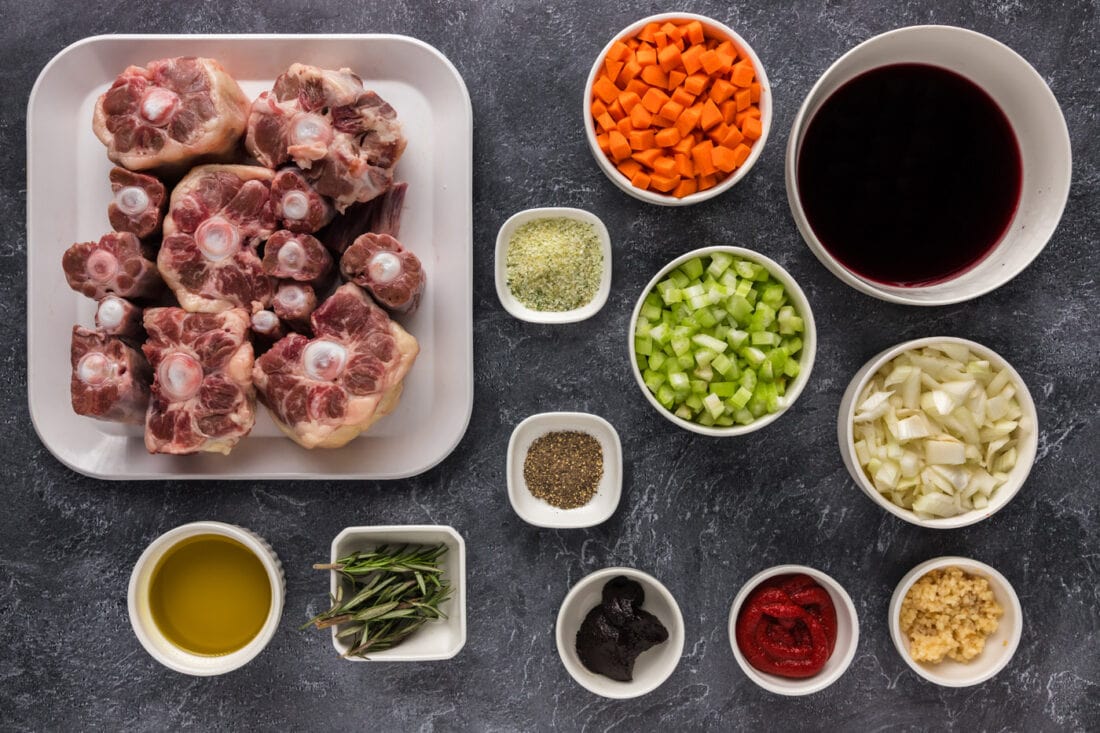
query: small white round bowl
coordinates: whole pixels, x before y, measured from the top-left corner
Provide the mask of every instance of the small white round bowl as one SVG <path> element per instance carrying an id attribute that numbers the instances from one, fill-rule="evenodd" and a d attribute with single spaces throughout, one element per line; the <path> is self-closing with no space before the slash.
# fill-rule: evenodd
<path id="1" fill-rule="evenodd" d="M 772 92 L 763 64 L 750 45 L 738 34 L 725 24 L 705 16 L 684 12 L 658 14 L 643 18 L 628 26 L 610 40 L 597 57 L 588 77 L 584 92 L 582 115 L 589 147 L 601 170 L 618 188 L 637 199 L 654 204 L 666 206 L 686 206 L 711 199 L 727 191 L 747 175 L 762 153 L 768 138 L 773 116 Z M 760 107 L 762 135 L 753 145 L 746 162 L 715 187 L 680 198 L 670 195 L 636 188 L 615 166 L 599 146 L 595 126 L 590 109 L 594 82 L 604 66 L 604 61 L 612 46 L 621 39 L 632 37 L 650 23 L 663 23 L 675 20 L 697 20 L 701 22 L 706 36 L 730 40 L 751 62 L 761 89 Z"/>
<path id="2" fill-rule="evenodd" d="M 504 223 L 498 232 L 495 251 L 495 284 L 498 297 L 505 310 L 518 319 L 535 323 L 552 324 L 572 323 L 584 320 L 596 314 L 606 302 L 610 291 L 612 272 L 612 252 L 610 236 L 605 225 L 596 215 L 581 209 L 562 207 L 545 207 L 525 210 L 515 214 Z M 533 220 L 563 218 L 591 224 L 597 232 L 603 257 L 603 269 L 599 286 L 591 301 L 578 308 L 566 311 L 541 311 L 529 308 L 518 300 L 512 293 L 508 285 L 507 266 L 507 253 L 510 242 L 517 229 L 523 225 Z"/>
<path id="3" fill-rule="evenodd" d="M 534 526 L 558 529 L 596 526 L 611 517 L 619 504 L 622 484 L 622 450 L 618 433 L 611 424 L 599 416 L 577 412 L 549 412 L 531 415 L 516 426 L 509 441 L 506 470 L 508 497 L 513 509 L 520 518 Z M 571 509 L 562 509 L 532 495 L 524 478 L 524 462 L 531 444 L 542 435 L 558 431 L 578 431 L 588 433 L 599 441 L 603 454 L 603 473 L 594 497 L 584 506 Z"/>
<path id="4" fill-rule="evenodd" d="M 1035 460 L 1038 443 L 1038 414 L 1031 394 L 1018 372 L 1001 356 L 987 347 L 969 340 L 955 337 L 928 337 L 904 342 L 881 352 L 869 360 L 853 377 L 841 399 L 838 417 L 838 438 L 842 459 L 850 475 L 864 493 L 883 509 L 908 522 L 922 527 L 936 529 L 951 529 L 970 525 L 988 518 L 1007 505 L 1024 484 Z M 998 369 L 1007 369 L 1017 390 L 1016 397 L 1024 417 L 1030 422 L 1026 427 L 1021 420 L 1017 462 L 1006 483 L 997 489 L 986 508 L 947 518 L 922 519 L 911 510 L 900 507 L 881 494 L 866 475 L 856 455 L 853 425 L 857 399 L 870 379 L 888 362 L 905 352 L 939 343 L 950 343 L 965 346 Z"/>
<path id="5" fill-rule="evenodd" d="M 676 258 L 658 272 L 648 283 L 639 297 L 633 311 L 627 335 L 629 361 L 637 384 L 651 405 L 665 418 L 679 427 L 701 434 L 716 437 L 733 437 L 748 434 L 769 425 L 785 413 L 802 392 L 810 377 L 816 354 L 816 328 L 810 304 L 804 293 L 792 276 L 776 262 L 761 254 L 741 247 L 719 245 L 697 249 Z M 634 353 L 634 334 L 641 309 L 646 297 L 667 274 L 692 258 L 711 255 L 716 252 L 724 252 L 765 266 L 774 278 L 783 285 L 793 305 L 804 322 L 803 344 L 799 361 L 800 372 L 789 384 L 778 411 L 769 415 L 765 415 L 747 425 L 737 425 L 726 427 L 708 427 L 680 418 L 660 404 L 646 386 Z"/>
<path id="6" fill-rule="evenodd" d="M 896 588 L 890 601 L 888 622 L 891 636 L 898 653 L 918 675 L 938 685 L 949 687 L 965 687 L 975 685 L 990 679 L 1003 669 L 1012 659 L 1021 639 L 1023 624 L 1022 608 L 1018 597 L 1012 586 L 1002 574 L 988 565 L 968 558 L 944 556 L 921 563 L 904 576 Z M 909 639 L 900 628 L 900 611 L 903 600 L 914 583 L 930 571 L 951 566 L 960 567 L 966 574 L 987 578 L 997 602 L 1005 609 L 996 631 L 986 639 L 984 650 L 979 656 L 967 663 L 946 659 L 938 664 L 915 662 L 909 654 Z"/>
<path id="7" fill-rule="evenodd" d="M 830 66 L 811 89 L 794 120 L 786 153 L 786 187 L 791 212 L 804 240 L 823 265 L 844 282 L 862 292 L 889 302 L 930 306 L 955 303 L 979 297 L 1010 281 L 1038 256 L 1055 231 L 1067 201 L 1072 173 L 1070 141 L 1067 126 L 1057 101 L 1039 73 L 1028 62 L 1004 44 L 979 33 L 958 27 L 925 25 L 902 28 L 878 35 L 854 47 Z M 950 69 L 977 84 L 990 95 L 1009 119 L 1020 149 L 1022 168 L 1021 197 L 1007 233 L 989 255 L 965 272 L 942 282 L 920 287 L 898 287 L 875 282 L 855 274 L 832 256 L 813 232 L 801 204 L 797 189 L 797 161 L 808 125 L 825 100 L 851 79 L 871 69 L 898 63 L 923 63 Z"/>
<path id="8" fill-rule="evenodd" d="M 128 609 L 131 625 L 142 646 L 157 661 L 175 671 L 195 676 L 211 676 L 223 674 L 242 667 L 258 655 L 275 634 L 282 614 L 285 597 L 285 581 L 282 565 L 271 546 L 256 534 L 239 526 L 213 521 L 200 521 L 183 525 L 164 533 L 152 542 L 141 555 L 132 572 L 128 589 Z M 229 654 L 214 656 L 200 655 L 187 652 L 166 639 L 157 627 L 150 608 L 149 593 L 153 572 L 164 554 L 183 540 L 200 535 L 221 535 L 241 543 L 257 556 L 265 568 L 271 588 L 271 606 L 264 624 L 254 638 L 240 649 Z"/>
<path id="9" fill-rule="evenodd" d="M 563 600 L 556 620 L 556 646 L 564 667 L 578 684 L 596 694 L 606 698 L 623 699 L 638 697 L 654 690 L 667 680 L 676 668 L 682 654 L 684 642 L 684 624 L 680 609 L 674 598 L 664 585 L 648 574 L 631 568 L 611 567 L 591 573 L 576 583 Z M 635 661 L 632 682 L 621 682 L 590 671 L 581 663 L 576 650 L 576 636 L 584 619 L 590 611 L 601 603 L 603 584 L 618 576 L 624 576 L 638 582 L 646 593 L 642 609 L 656 616 L 669 633 L 668 640 L 643 652 Z"/>
<path id="10" fill-rule="evenodd" d="M 827 574 L 807 566 L 790 564 L 771 567 L 756 574 L 744 584 L 732 604 L 728 621 L 729 640 L 736 660 L 747 677 L 763 689 L 785 696 L 799 696 L 811 694 L 824 689 L 840 678 L 849 667 L 857 649 L 859 637 L 859 628 L 857 612 L 851 598 L 841 585 Z M 812 677 L 801 679 L 787 678 L 759 671 L 749 663 L 741 651 L 736 639 L 736 622 L 742 606 L 749 595 L 763 582 L 777 575 L 805 574 L 812 578 L 827 591 L 834 605 L 837 618 L 837 637 L 833 652 L 820 672 Z"/>

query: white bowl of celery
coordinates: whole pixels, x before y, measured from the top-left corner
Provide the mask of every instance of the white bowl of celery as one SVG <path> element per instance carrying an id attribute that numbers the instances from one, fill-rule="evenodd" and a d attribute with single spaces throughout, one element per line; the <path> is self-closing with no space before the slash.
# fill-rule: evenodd
<path id="1" fill-rule="evenodd" d="M 734 436 L 748 433 L 772 423 L 798 398 L 810 376 L 816 349 L 816 332 L 810 303 L 793 278 L 773 260 L 751 250 L 730 246 L 713 246 L 695 250 L 673 260 L 649 282 L 634 308 L 628 336 L 633 375 L 649 401 L 665 418 L 685 429 L 710 436 Z"/>

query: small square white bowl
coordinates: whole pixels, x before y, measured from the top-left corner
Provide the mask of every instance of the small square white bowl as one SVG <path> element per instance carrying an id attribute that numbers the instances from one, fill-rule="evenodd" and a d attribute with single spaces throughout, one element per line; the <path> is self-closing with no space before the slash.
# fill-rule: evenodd
<path id="1" fill-rule="evenodd" d="M 350 643 L 336 637 L 337 627 L 332 630 L 333 645 L 341 656 L 349 661 L 398 662 L 445 660 L 456 656 L 466 643 L 466 569 L 465 544 L 461 535 L 453 527 L 442 525 L 399 525 L 395 526 L 365 526 L 344 528 L 333 540 L 331 550 L 331 562 L 355 552 L 373 549 L 383 545 L 446 545 L 448 551 L 442 556 L 443 576 L 453 587 L 452 596 L 440 606 L 447 619 L 428 622 L 396 647 L 371 654 L 368 659 L 357 657 L 343 657 L 351 648 Z M 339 573 L 331 572 L 330 590 L 334 595 L 342 580 Z"/>
<path id="2" fill-rule="evenodd" d="M 531 525 L 549 528 L 582 528 L 600 524 L 613 514 L 620 500 L 622 484 L 622 450 L 618 433 L 612 425 L 599 416 L 577 412 L 548 412 L 531 415 L 516 426 L 510 439 L 507 457 L 507 486 L 510 503 L 517 514 Z M 584 506 L 572 509 L 560 509 L 532 495 L 524 478 L 524 462 L 531 444 L 542 435 L 558 431 L 578 431 L 588 433 L 599 441 L 603 454 L 603 473 L 594 497 Z"/>
<path id="3" fill-rule="evenodd" d="M 606 302 L 610 291 L 612 270 L 612 251 L 609 233 L 603 222 L 595 215 L 582 209 L 559 207 L 526 209 L 510 217 L 502 226 L 498 233 L 495 252 L 495 280 L 498 297 L 505 310 L 518 319 L 537 323 L 554 324 L 571 323 L 585 320 L 599 311 Z M 603 256 L 603 268 L 599 286 L 591 301 L 581 307 L 566 311 L 541 311 L 528 308 L 512 294 L 507 282 L 507 248 L 516 230 L 527 222 L 547 218 L 565 218 L 594 225 L 598 236 Z"/>

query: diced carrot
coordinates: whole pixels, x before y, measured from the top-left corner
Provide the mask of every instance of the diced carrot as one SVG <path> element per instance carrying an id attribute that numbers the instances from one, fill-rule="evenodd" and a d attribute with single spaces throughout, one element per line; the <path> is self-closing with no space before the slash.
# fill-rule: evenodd
<path id="1" fill-rule="evenodd" d="M 715 141 L 719 144 L 732 149 L 742 142 L 744 137 L 741 131 L 734 125 L 728 125 L 726 134 L 721 140 Z"/>
<path id="2" fill-rule="evenodd" d="M 751 63 L 746 60 L 742 60 L 733 66 L 731 77 L 732 82 L 737 86 L 746 88 L 750 86 L 753 81 L 754 73 Z"/>
<path id="3" fill-rule="evenodd" d="M 625 43 L 627 44 L 628 48 L 632 50 L 636 49 L 640 42 L 635 36 L 626 40 Z"/>
<path id="4" fill-rule="evenodd" d="M 683 86 L 685 90 L 695 95 L 699 95 L 706 89 L 709 79 L 707 74 L 693 74 L 685 79 Z"/>
<path id="5" fill-rule="evenodd" d="M 617 61 L 609 59 L 605 59 L 605 68 L 607 77 L 612 81 L 616 80 L 625 64 L 621 61 Z"/>
<path id="6" fill-rule="evenodd" d="M 653 43 L 655 34 L 659 31 L 660 27 L 655 21 L 646 25 L 638 34 L 638 38 L 642 41 L 649 43 Z"/>
<path id="7" fill-rule="evenodd" d="M 674 159 L 667 156 L 660 156 L 654 162 L 653 169 L 656 174 L 667 176 L 678 175 L 677 171 L 677 167 Z"/>
<path id="8" fill-rule="evenodd" d="M 646 109 L 652 113 L 657 114 L 659 111 L 669 99 L 668 95 L 659 89 L 655 88 L 650 88 L 642 98 L 642 104 Z"/>
<path id="9" fill-rule="evenodd" d="M 670 39 L 677 40 L 681 37 L 681 33 L 678 27 L 672 23 L 667 21 L 661 26 L 660 30 L 666 34 Z"/>
<path id="10" fill-rule="evenodd" d="M 690 156 L 691 150 L 696 143 L 695 138 L 690 134 L 681 138 L 681 139 L 673 148 L 674 152 L 681 155 Z"/>
<path id="11" fill-rule="evenodd" d="M 616 121 L 620 120 L 627 115 L 626 114 L 617 98 L 608 105 L 608 114 Z"/>
<path id="12" fill-rule="evenodd" d="M 630 48 L 622 41 L 616 41 L 608 52 L 607 57 L 608 60 L 621 61 L 629 54 Z"/>
<path id="13" fill-rule="evenodd" d="M 655 134 L 655 144 L 662 147 L 670 147 L 679 142 L 682 136 L 675 127 L 666 127 Z"/>
<path id="14" fill-rule="evenodd" d="M 714 187 L 717 182 L 717 177 L 713 173 L 708 175 L 701 175 L 696 178 L 697 188 L 700 192 Z"/>
<path id="15" fill-rule="evenodd" d="M 700 57 L 700 61 L 703 69 L 709 75 L 715 75 L 721 68 L 723 63 L 721 57 L 716 51 L 712 49 L 704 52 Z"/>
<path id="16" fill-rule="evenodd" d="M 752 103 L 758 103 L 761 98 L 761 85 L 757 82 L 753 82 L 750 86 L 751 98 Z"/>
<path id="17" fill-rule="evenodd" d="M 641 79 L 653 86 L 663 89 L 667 87 L 668 81 L 668 74 L 659 66 L 653 64 L 648 66 L 644 66 L 641 72 Z"/>
<path id="18" fill-rule="evenodd" d="M 692 158 L 696 172 L 702 175 L 707 175 L 713 173 L 715 169 L 712 158 L 713 142 L 706 140 L 692 148 Z"/>
<path id="19" fill-rule="evenodd" d="M 739 89 L 734 96 L 738 111 L 743 111 L 749 108 L 751 104 L 751 93 L 749 89 Z"/>
<path id="20" fill-rule="evenodd" d="M 683 82 L 686 78 L 687 74 L 680 70 L 674 70 L 668 73 L 669 80 L 666 87 L 669 91 L 673 91 L 680 87 Z"/>
<path id="21" fill-rule="evenodd" d="M 724 122 L 720 122 L 706 132 L 707 137 L 716 145 L 720 145 L 722 140 L 727 135 L 730 128 L 728 124 Z"/>
<path id="22" fill-rule="evenodd" d="M 681 87 L 674 90 L 671 95 L 670 99 L 685 108 L 689 107 L 695 103 L 695 96 Z"/>
<path id="23" fill-rule="evenodd" d="M 751 153 L 751 149 L 746 145 L 742 143 L 733 150 L 734 159 L 737 166 L 743 165 Z"/>
<path id="24" fill-rule="evenodd" d="M 733 150 L 718 144 L 713 150 L 711 154 L 713 163 L 716 169 L 724 173 L 730 173 L 737 167 Z"/>
<path id="25" fill-rule="evenodd" d="M 625 116 L 616 123 L 616 128 L 625 135 L 629 136 L 634 129 L 632 122 L 629 116 Z"/>
<path id="26" fill-rule="evenodd" d="M 641 102 L 640 97 L 635 92 L 625 91 L 618 95 L 617 100 L 620 105 L 626 114 L 629 115 L 635 106 Z"/>
<path id="27" fill-rule="evenodd" d="M 625 91 L 631 91 L 639 95 L 639 97 L 643 97 L 650 88 L 649 85 L 640 79 L 632 79 L 626 84 Z M 639 74 L 641 68 L 639 65 Z"/>
<path id="28" fill-rule="evenodd" d="M 682 137 L 687 136 L 698 124 L 702 113 L 702 109 L 701 105 L 696 105 L 684 110 L 678 118 L 675 126 L 680 133 Z"/>
<path id="29" fill-rule="evenodd" d="M 650 175 L 642 170 L 640 170 L 631 177 L 631 184 L 635 187 L 646 191 L 649 188 L 651 181 Z"/>
<path id="30" fill-rule="evenodd" d="M 641 45 L 636 52 L 636 61 L 643 66 L 643 67 L 656 64 L 657 60 L 657 55 L 656 51 L 652 46 L 646 45 Z"/>
<path id="31" fill-rule="evenodd" d="M 712 84 L 709 94 L 710 98 L 717 104 L 721 104 L 730 98 L 736 90 L 734 86 L 724 79 L 718 77 Z"/>
<path id="32" fill-rule="evenodd" d="M 692 45 L 681 53 L 681 60 L 683 67 L 688 74 L 695 74 L 701 67 L 700 57 L 704 52 L 705 49 L 699 45 Z"/>
<path id="33" fill-rule="evenodd" d="M 730 73 L 736 57 L 729 55 L 721 50 L 717 50 L 716 52 L 721 63 L 717 73 L 724 75 Z"/>
<path id="34" fill-rule="evenodd" d="M 640 74 L 642 67 L 636 60 L 632 58 L 625 63 L 616 81 L 618 85 L 623 85 L 629 88 L 629 82 L 633 80 Z"/>
<path id="35" fill-rule="evenodd" d="M 745 110 L 736 114 L 734 122 L 739 127 L 743 127 L 745 120 L 751 117 L 760 118 L 760 112 L 759 107 L 753 106 Z"/>
<path id="36" fill-rule="evenodd" d="M 677 175 L 666 176 L 655 173 L 651 176 L 651 181 L 650 186 L 654 189 L 661 192 L 666 193 L 670 192 L 676 188 L 680 181 L 680 177 Z"/>
<path id="37" fill-rule="evenodd" d="M 683 198 L 696 192 L 697 188 L 696 181 L 692 178 L 681 178 L 680 182 L 673 192 L 673 196 L 677 198 Z"/>
<path id="38" fill-rule="evenodd" d="M 647 150 L 654 147 L 655 143 L 655 134 L 653 130 L 649 129 L 645 130 L 636 130 L 630 133 L 628 137 L 630 146 L 633 151 L 638 151 Z"/>
<path id="39" fill-rule="evenodd" d="M 641 163 L 651 169 L 657 158 L 661 157 L 662 153 L 660 148 L 651 148 L 634 153 L 631 157 L 635 160 Z"/>
<path id="40" fill-rule="evenodd" d="M 674 157 L 676 164 L 676 172 L 683 177 L 693 178 L 695 174 L 692 160 L 689 154 L 685 154 L 677 153 Z"/>
<path id="41" fill-rule="evenodd" d="M 717 46 L 716 51 L 721 54 L 735 60 L 738 55 L 737 50 L 731 40 L 725 40 Z"/>
<path id="42" fill-rule="evenodd" d="M 684 106 L 680 104 L 670 99 L 670 100 L 664 104 L 659 112 L 659 115 L 667 120 L 672 124 L 677 120 L 684 110 Z"/>
<path id="43" fill-rule="evenodd" d="M 619 162 L 631 156 L 631 150 L 627 139 L 622 133 L 617 130 L 613 130 L 609 132 L 609 142 L 610 152 L 615 162 Z"/>
<path id="44" fill-rule="evenodd" d="M 630 116 L 631 121 L 635 129 L 641 129 L 648 128 L 652 123 L 652 115 L 641 102 L 633 107 Z"/>
<path id="45" fill-rule="evenodd" d="M 654 44 L 658 50 L 658 52 L 662 50 L 669 45 L 667 34 L 659 30 L 654 33 Z"/>
<path id="46" fill-rule="evenodd" d="M 691 43 L 696 45 L 704 43 L 705 38 L 704 30 L 700 21 L 694 20 L 683 26 L 684 34 Z"/>
<path id="47" fill-rule="evenodd" d="M 762 134 L 762 125 L 760 120 L 754 117 L 747 117 L 741 127 L 741 131 L 746 139 L 754 141 L 760 138 Z"/>
<path id="48" fill-rule="evenodd" d="M 606 154 L 610 154 L 609 137 L 605 132 L 601 134 L 597 134 L 597 141 L 598 145 L 602 151 Z"/>
<path id="49" fill-rule="evenodd" d="M 620 91 L 612 81 L 605 76 L 601 75 L 596 81 L 593 86 L 593 93 L 606 104 L 610 104 L 617 96 Z"/>
<path id="50" fill-rule="evenodd" d="M 642 170 L 642 165 L 633 159 L 628 159 L 617 164 L 617 168 L 629 179 Z"/>
<path id="51" fill-rule="evenodd" d="M 674 45 L 667 45 L 658 51 L 658 61 L 660 68 L 666 72 L 670 72 L 682 65 L 682 61 L 680 49 Z"/>
<path id="52" fill-rule="evenodd" d="M 615 122 L 609 113 L 606 112 L 598 118 L 597 117 L 596 123 L 602 131 L 607 132 L 616 128 Z"/>
<path id="53" fill-rule="evenodd" d="M 607 106 L 603 101 L 597 98 L 598 99 L 593 100 L 591 107 L 591 112 L 594 119 L 597 119 L 607 112 Z"/>
<path id="54" fill-rule="evenodd" d="M 724 120 L 728 124 L 734 124 L 737 110 L 736 109 L 736 102 L 733 100 L 727 100 L 719 105 L 719 108 Z"/>
<path id="55" fill-rule="evenodd" d="M 704 131 L 724 120 L 718 108 L 712 100 L 708 99 L 704 104 L 700 122 L 700 126 Z"/>

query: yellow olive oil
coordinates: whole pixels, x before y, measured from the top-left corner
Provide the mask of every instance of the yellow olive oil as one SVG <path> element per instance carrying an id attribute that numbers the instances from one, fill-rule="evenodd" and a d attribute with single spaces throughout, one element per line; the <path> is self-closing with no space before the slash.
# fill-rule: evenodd
<path id="1" fill-rule="evenodd" d="M 209 533 L 185 539 L 168 550 L 155 567 L 150 580 L 150 604 L 152 617 L 159 631 L 173 644 L 190 653 L 211 656 L 228 654 L 243 648 L 262 628 L 271 608 L 272 589 L 265 567 L 253 551 L 234 539 Z"/>

